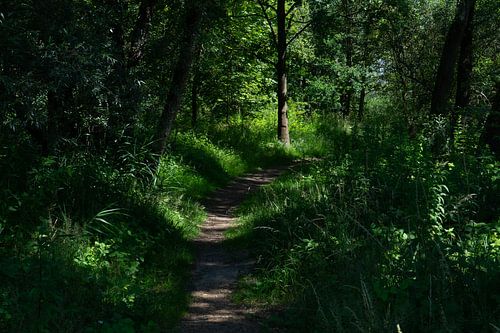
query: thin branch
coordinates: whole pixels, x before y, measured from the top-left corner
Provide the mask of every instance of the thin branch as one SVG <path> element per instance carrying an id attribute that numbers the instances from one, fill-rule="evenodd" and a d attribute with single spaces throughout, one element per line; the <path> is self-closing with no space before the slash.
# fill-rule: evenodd
<path id="1" fill-rule="evenodd" d="M 259 14 L 246 14 L 244 15 L 228 15 L 228 18 L 233 19 L 242 18 L 257 17 L 261 17 L 261 15 Z"/>
<path id="2" fill-rule="evenodd" d="M 298 32 L 293 35 L 293 36 L 286 44 L 287 47 L 292 44 L 293 41 L 301 34 L 312 24 L 312 20 L 311 20 L 305 24 Z"/>
<path id="3" fill-rule="evenodd" d="M 277 48 L 278 43 L 277 42 L 277 36 L 274 30 L 272 22 L 262 1 L 263 0 L 258 0 L 258 2 L 261 8 L 265 18 L 268 23 L 269 26 L 272 34 L 274 43 Z M 268 9 L 269 7 L 273 8 L 269 5 L 268 4 Z"/>
<path id="4" fill-rule="evenodd" d="M 273 6 L 269 3 L 265 3 L 266 7 L 269 8 L 270 8 L 276 12 L 277 12 L 277 8 Z"/>
<path id="5" fill-rule="evenodd" d="M 415 73 L 415 69 L 411 68 L 411 67 L 404 59 L 404 49 L 398 44 L 393 41 L 390 43 L 394 59 L 396 63 L 396 68 L 400 73 L 402 75 L 414 82 L 420 85 L 429 92 L 433 92 L 430 84 L 424 80 L 419 78 L 412 73 Z"/>
<path id="6" fill-rule="evenodd" d="M 297 6 L 299 2 L 297 1 L 296 0 L 293 4 L 285 14 L 285 17 L 289 15 Z"/>
<path id="7" fill-rule="evenodd" d="M 305 21 L 299 20 L 294 20 L 292 16 L 289 20 L 290 21 L 292 21 L 294 23 L 306 24 L 310 22 L 310 20 Z"/>

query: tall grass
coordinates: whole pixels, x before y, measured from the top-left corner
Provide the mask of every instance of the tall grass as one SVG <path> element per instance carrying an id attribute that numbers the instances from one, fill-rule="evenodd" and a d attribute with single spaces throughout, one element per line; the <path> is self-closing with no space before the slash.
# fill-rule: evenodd
<path id="1" fill-rule="evenodd" d="M 305 167 L 260 191 L 239 210 L 241 225 L 230 233 L 231 244 L 246 244 L 258 259 L 258 272 L 241 280 L 241 288 L 236 298 L 243 302 L 257 302 L 286 308 L 271 319 L 268 326 L 292 332 L 386 332 L 391 331 L 414 332 L 439 332 L 443 331 L 488 332 L 500 327 L 500 233 L 499 211 L 494 201 L 498 198 L 499 164 L 485 151 L 478 151 L 477 140 L 462 140 L 437 157 L 433 149 L 437 127 L 431 120 L 418 138 L 410 139 L 398 123 L 382 113 L 369 118 L 362 124 L 350 124 L 338 119 L 329 120 L 326 126 L 318 128 L 330 141 L 330 149 L 324 160 Z M 474 137 L 474 128 L 461 128 L 462 135 Z"/>
<path id="2" fill-rule="evenodd" d="M 215 188 L 223 185 L 234 176 L 267 163 L 280 163 L 290 158 L 290 153 L 278 146 L 262 144 L 257 130 L 221 126 L 209 134 L 177 133 L 171 140 L 169 149 L 157 164 L 147 140 L 122 137 L 108 153 L 96 154 L 77 150 L 56 156 L 41 157 L 23 140 L 2 141 L 0 153 L 0 282 L 0 332 L 163 332 L 176 324 L 187 307 L 186 284 L 194 255 L 190 240 L 197 234 L 199 225 L 206 216 L 199 202 Z M 252 140 L 241 140 L 241 133 L 248 133 Z M 249 152 L 262 152 L 254 156 Z"/>

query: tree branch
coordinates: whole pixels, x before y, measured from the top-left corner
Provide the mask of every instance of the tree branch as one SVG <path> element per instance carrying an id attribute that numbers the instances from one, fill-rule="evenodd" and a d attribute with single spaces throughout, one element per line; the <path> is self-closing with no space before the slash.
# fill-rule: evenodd
<path id="1" fill-rule="evenodd" d="M 296 0 L 293 4 L 285 14 L 285 17 L 289 15 L 297 6 L 299 2 L 297 1 Z"/>
<path id="2" fill-rule="evenodd" d="M 244 15 L 228 15 L 228 18 L 233 19 L 242 18 L 257 17 L 261 17 L 261 15 L 259 14 L 246 14 Z"/>
<path id="3" fill-rule="evenodd" d="M 261 8 L 265 18 L 268 23 L 270 30 L 272 34 L 274 43 L 277 48 L 277 36 L 274 30 L 272 22 L 267 13 L 267 11 L 264 4 L 263 4 L 262 0 L 258 0 L 258 2 Z M 268 7 L 270 7 L 272 8 L 269 4 Z"/>
<path id="4" fill-rule="evenodd" d="M 293 41 L 301 34 L 312 24 L 312 20 L 311 20 L 305 24 L 299 31 L 292 36 L 292 37 L 286 44 L 287 47 L 292 44 Z"/>

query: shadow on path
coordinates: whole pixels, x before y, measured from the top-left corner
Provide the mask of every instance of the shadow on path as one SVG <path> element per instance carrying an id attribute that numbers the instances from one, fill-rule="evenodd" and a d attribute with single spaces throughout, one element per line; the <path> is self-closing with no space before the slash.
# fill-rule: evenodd
<path id="1" fill-rule="evenodd" d="M 245 251 L 228 253 L 223 247 L 224 234 L 233 224 L 236 220 L 231 213 L 243 200 L 249 192 L 261 186 L 269 183 L 286 171 L 289 167 L 280 167 L 265 170 L 245 175 L 234 180 L 224 188 L 218 190 L 204 203 L 209 216 L 202 226 L 200 234 L 194 241 L 198 251 L 196 265 L 193 272 L 190 292 L 192 301 L 185 318 L 180 322 L 179 332 L 197 332 L 201 333 L 212 332 L 259 332 L 259 326 L 257 322 L 251 319 L 249 315 L 254 314 L 256 310 L 232 303 L 230 297 L 235 288 L 238 277 L 250 271 L 254 263 Z"/>

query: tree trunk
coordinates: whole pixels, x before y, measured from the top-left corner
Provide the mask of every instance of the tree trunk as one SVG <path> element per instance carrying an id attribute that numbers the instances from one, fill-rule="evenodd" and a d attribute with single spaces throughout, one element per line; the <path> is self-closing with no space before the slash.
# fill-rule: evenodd
<path id="1" fill-rule="evenodd" d="M 58 128 L 60 109 L 60 104 L 56 92 L 50 89 L 47 94 L 47 151 L 49 154 L 53 154 L 59 136 L 59 132 Z"/>
<path id="2" fill-rule="evenodd" d="M 344 116 L 348 116 L 350 114 L 352 95 L 352 93 L 349 87 L 346 87 L 346 91 L 343 93 L 341 97 L 342 113 Z"/>
<path id="3" fill-rule="evenodd" d="M 55 150 L 58 142 L 62 137 L 76 137 L 75 128 L 69 121 L 68 117 L 65 115 L 65 111 L 70 110 L 73 99 L 73 87 L 65 87 L 54 90 L 49 90 L 47 94 L 47 152 L 50 154 L 55 154 Z"/>
<path id="4" fill-rule="evenodd" d="M 344 92 L 341 97 L 342 112 L 344 116 L 348 116 L 351 111 L 351 104 L 352 100 L 353 90 L 350 74 L 349 73 L 348 81 L 345 88 Z M 346 62 L 347 68 L 352 68 L 353 64 L 352 55 L 353 57 L 353 48 L 352 37 L 347 37 L 345 42 Z"/>
<path id="5" fill-rule="evenodd" d="M 116 56 L 118 61 L 113 65 L 113 71 L 111 75 L 111 85 L 117 88 L 121 105 L 117 107 L 112 101 L 108 102 L 110 106 L 116 106 L 110 108 L 106 137 L 106 144 L 109 145 L 115 141 L 117 131 L 127 127 L 127 122 L 133 120 L 138 101 L 135 97 L 138 93 L 138 89 L 137 85 L 132 83 L 131 70 L 139 65 L 144 55 L 144 48 L 148 38 L 151 23 L 156 5 L 159 0 L 141 0 L 137 16 L 135 20 L 134 27 L 127 41 L 126 40 L 123 25 L 125 16 L 124 12 L 127 7 L 127 3 L 119 0 L 107 1 L 110 10 L 117 16 L 114 22 L 111 35 L 116 49 Z"/>
<path id="6" fill-rule="evenodd" d="M 344 49 L 346 60 L 346 66 L 349 71 L 343 94 L 341 96 L 341 102 L 342 112 L 344 116 L 348 116 L 351 111 L 351 106 L 353 91 L 350 69 L 352 68 L 353 64 L 353 39 L 351 35 L 351 28 L 353 24 L 353 20 L 351 12 L 351 7 L 350 0 L 343 0 L 342 2 L 345 19 L 345 32 L 346 36 L 344 40 Z"/>
<path id="7" fill-rule="evenodd" d="M 138 16 L 133 30 L 131 34 L 130 46 L 128 52 L 127 63 L 127 67 L 130 68 L 136 66 L 144 56 L 143 50 L 147 40 L 155 6 L 156 6 L 157 0 L 143 0 L 140 4 Z"/>
<path id="8" fill-rule="evenodd" d="M 277 48 L 278 56 L 277 65 L 278 87 L 277 98 L 278 96 L 278 139 L 286 145 L 290 144 L 288 121 L 287 89 L 287 79 L 286 56 L 287 51 L 286 30 L 286 17 L 285 0 L 278 0 L 277 5 Z"/>
<path id="9" fill-rule="evenodd" d="M 361 90 L 359 100 L 358 119 L 360 120 L 363 118 L 364 114 L 365 105 L 366 89 L 363 82 L 363 86 Z"/>
<path id="10" fill-rule="evenodd" d="M 198 111 L 199 107 L 198 104 L 199 82 L 201 50 L 202 48 L 200 44 L 196 49 L 196 56 L 194 68 L 192 76 L 191 97 L 191 124 L 193 129 L 195 128 L 197 123 L 198 117 Z"/>
<path id="11" fill-rule="evenodd" d="M 196 128 L 198 116 L 198 79 L 195 74 L 193 77 L 192 83 L 191 98 L 191 125 L 193 129 Z"/>
<path id="12" fill-rule="evenodd" d="M 177 62 L 174 68 L 173 75 L 164 108 L 159 120 L 157 131 L 157 145 L 156 150 L 159 154 L 163 153 L 175 119 L 181 104 L 183 94 L 188 80 L 190 67 L 192 63 L 196 39 L 202 16 L 202 9 L 200 4 L 195 0 L 190 0 L 186 7 L 184 25 L 184 29 Z"/>
<path id="13" fill-rule="evenodd" d="M 351 104 L 353 92 L 353 89 L 351 80 L 350 73 L 349 74 L 348 81 L 346 87 L 346 92 L 344 93 L 343 108 L 343 112 L 344 116 L 348 116 L 351 111 Z M 353 38 L 349 35 L 346 40 L 346 64 L 349 70 L 353 67 Z M 350 28 L 348 33 L 350 34 Z"/>
<path id="14" fill-rule="evenodd" d="M 466 25 L 460 49 L 460 53 L 458 61 L 457 74 L 457 87 L 455 105 L 458 108 L 464 108 L 468 106 L 470 101 L 470 94 L 473 65 L 473 30 L 474 8 L 475 3 L 473 1 L 468 19 Z"/>
<path id="15" fill-rule="evenodd" d="M 438 69 L 436 77 L 434 89 L 432 94 L 431 107 L 431 114 L 442 115 L 447 114 L 447 106 L 456 63 L 464 35 L 468 19 L 475 2 L 475 0 L 461 0 L 457 5 L 457 11 L 454 19 L 448 31 L 441 55 L 440 63 Z"/>

